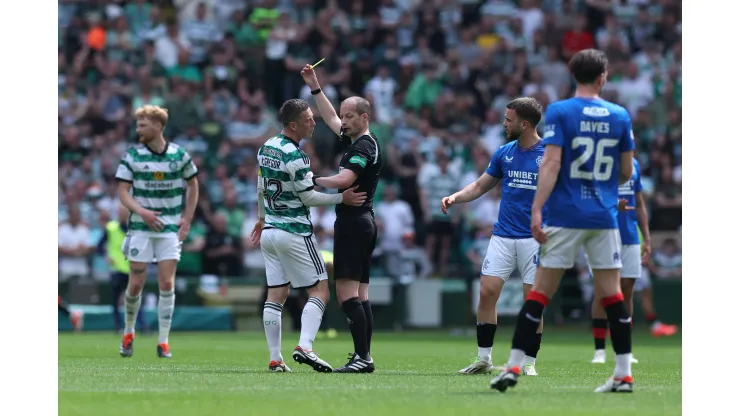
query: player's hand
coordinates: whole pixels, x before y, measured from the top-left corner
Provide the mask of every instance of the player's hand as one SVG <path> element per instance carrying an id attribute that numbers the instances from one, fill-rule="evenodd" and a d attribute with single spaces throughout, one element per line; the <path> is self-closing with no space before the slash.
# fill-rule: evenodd
<path id="1" fill-rule="evenodd" d="M 651 243 L 651 239 L 646 239 L 648 240 L 644 240 L 641 246 L 641 251 L 642 251 L 641 255 L 642 265 L 647 265 L 651 257 L 652 250 Z"/>
<path id="2" fill-rule="evenodd" d="M 354 206 L 360 206 L 364 203 L 367 198 L 367 192 L 355 192 L 353 191 L 359 187 L 357 185 L 353 187 L 346 190 L 342 193 L 343 198 L 342 202 L 347 205 Z"/>
<path id="3" fill-rule="evenodd" d="M 250 234 L 251 241 L 255 246 L 259 244 L 261 238 L 261 234 L 263 230 L 264 226 L 264 221 L 260 218 L 255 224 L 251 233 Z"/>
<path id="4" fill-rule="evenodd" d="M 158 216 L 160 214 L 157 212 L 144 209 L 139 214 L 142 218 L 149 228 L 155 231 L 160 231 L 164 228 L 164 224 Z"/>
<path id="5" fill-rule="evenodd" d="M 320 88 L 315 72 L 310 64 L 306 64 L 301 71 L 301 75 L 304 80 L 311 90 L 314 90 Z"/>
<path id="6" fill-rule="evenodd" d="M 623 212 L 636 210 L 634 206 L 627 206 L 628 201 L 625 199 L 619 199 L 618 202 L 618 211 Z"/>
<path id="7" fill-rule="evenodd" d="M 542 228 L 542 214 L 540 210 L 533 209 L 531 217 L 531 230 L 536 241 L 541 244 L 545 244 L 548 239 L 547 235 Z"/>
<path id="8" fill-rule="evenodd" d="M 178 222 L 178 239 L 181 241 L 185 241 L 189 233 L 191 224 L 190 221 L 183 218 L 181 218 Z"/>
<path id="9" fill-rule="evenodd" d="M 456 200 L 454 196 L 447 196 L 449 197 L 444 197 L 441 201 L 441 210 L 446 216 L 448 213 L 448 208 L 455 204 Z"/>

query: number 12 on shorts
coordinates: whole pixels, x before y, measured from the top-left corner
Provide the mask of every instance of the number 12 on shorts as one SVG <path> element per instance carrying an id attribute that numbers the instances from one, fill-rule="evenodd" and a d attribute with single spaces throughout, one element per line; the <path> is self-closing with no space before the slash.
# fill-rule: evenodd
<path id="1" fill-rule="evenodd" d="M 574 179 L 578 179 L 594 181 L 607 181 L 611 178 L 614 166 L 614 158 L 606 153 L 609 148 L 616 147 L 619 143 L 619 139 L 600 139 L 596 145 L 594 138 L 583 136 L 578 136 L 573 139 L 572 144 L 572 149 L 576 150 L 580 147 L 584 147 L 583 153 L 570 164 L 570 177 Z M 592 156 L 594 156 L 592 171 L 587 171 L 588 167 L 584 166 L 591 160 Z"/>

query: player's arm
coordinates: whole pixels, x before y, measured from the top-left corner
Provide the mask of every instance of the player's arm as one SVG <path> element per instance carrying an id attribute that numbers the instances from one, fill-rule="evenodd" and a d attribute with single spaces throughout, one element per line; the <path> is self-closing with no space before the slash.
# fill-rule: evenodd
<path id="1" fill-rule="evenodd" d="M 501 147 L 494 154 L 485 172 L 475 181 L 449 197 L 450 201 L 450 205 L 466 203 L 477 199 L 495 187 L 503 176 L 501 165 Z"/>
<path id="2" fill-rule="evenodd" d="M 132 160 L 129 154 L 127 152 L 122 159 L 117 169 L 115 177 L 119 183 L 118 192 L 118 197 L 121 202 L 129 211 L 142 216 L 145 210 L 134 198 L 130 192 L 133 185 L 134 177 L 133 171 L 130 164 Z"/>
<path id="3" fill-rule="evenodd" d="M 335 134 L 340 135 L 341 131 L 341 121 L 336 112 L 333 106 L 322 90 L 317 94 L 313 95 L 318 110 L 323 120 Z M 319 90 L 320 86 L 312 66 L 307 64 L 301 72 L 301 74 L 304 80 L 309 87 L 311 91 Z"/>
<path id="4" fill-rule="evenodd" d="M 189 155 L 186 155 L 187 161 L 182 171 L 183 179 L 185 179 L 187 186 L 186 202 L 182 218 L 189 223 L 192 222 L 198 202 L 199 194 L 199 183 L 197 179 L 197 176 L 199 172 L 196 166 Z"/>
<path id="5" fill-rule="evenodd" d="M 635 146 L 631 120 L 629 114 L 625 109 L 624 116 L 624 126 L 622 136 L 621 135 L 619 144 L 620 150 L 620 162 L 619 183 L 622 184 L 628 181 L 632 177 L 633 169 L 633 155 Z"/>
<path id="6" fill-rule="evenodd" d="M 545 203 L 551 194 L 556 182 L 561 167 L 562 149 L 564 145 L 564 138 L 560 118 L 561 116 L 556 105 L 549 105 L 546 111 L 545 118 L 545 125 L 543 137 L 543 142 L 545 149 L 542 162 L 539 169 L 538 174 L 537 187 L 533 201 L 532 210 L 534 212 L 540 213 Z"/>
<path id="7" fill-rule="evenodd" d="M 452 195 L 455 199 L 455 203 L 465 203 L 473 201 L 477 199 L 492 189 L 497 185 L 501 178 L 492 176 L 485 171 L 478 179 L 461 190 Z"/>
<path id="8" fill-rule="evenodd" d="M 651 249 L 652 245 L 648 222 L 648 216 L 646 206 L 642 192 L 643 188 L 641 180 L 640 165 L 636 162 L 634 164 L 634 168 L 637 172 L 637 176 L 634 187 L 635 193 L 635 207 L 638 224 L 641 233 L 643 237 L 643 242 L 641 247 L 643 264 L 646 264 L 650 258 L 652 250 Z"/>
<path id="9" fill-rule="evenodd" d="M 536 210 L 541 211 L 545 203 L 551 194 L 557 180 L 561 166 L 562 148 L 556 145 L 546 145 L 543 158 L 542 163 L 539 169 L 537 187 L 533 201 L 532 210 Z"/>

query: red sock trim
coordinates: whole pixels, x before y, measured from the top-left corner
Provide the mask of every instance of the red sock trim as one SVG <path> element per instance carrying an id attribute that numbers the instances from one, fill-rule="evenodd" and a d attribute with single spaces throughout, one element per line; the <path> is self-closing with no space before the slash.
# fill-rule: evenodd
<path id="1" fill-rule="evenodd" d="M 653 322 L 653 321 L 657 320 L 657 318 L 656 314 L 648 314 L 650 315 L 646 315 L 645 319 L 649 322 Z"/>
<path id="2" fill-rule="evenodd" d="M 619 302 L 624 301 L 624 297 L 622 293 L 617 293 L 617 294 L 604 298 L 602 298 L 601 303 L 603 307 L 607 307 L 611 305 L 615 304 Z"/>
<path id="3" fill-rule="evenodd" d="M 534 291 L 530 291 L 528 295 L 526 300 L 532 300 L 537 302 L 541 304 L 546 307 L 548 304 L 550 300 L 548 297 L 543 294 L 539 292 Z"/>
<path id="4" fill-rule="evenodd" d="M 592 329 L 593 333 L 593 337 L 596 339 L 605 339 L 607 334 L 607 329 L 605 328 L 594 328 Z"/>

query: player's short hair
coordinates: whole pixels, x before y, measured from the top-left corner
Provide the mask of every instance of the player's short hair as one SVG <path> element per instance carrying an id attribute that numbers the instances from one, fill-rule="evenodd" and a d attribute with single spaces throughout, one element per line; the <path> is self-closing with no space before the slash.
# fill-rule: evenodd
<path id="1" fill-rule="evenodd" d="M 157 122 L 161 123 L 163 127 L 167 125 L 168 119 L 168 110 L 162 107 L 151 105 L 145 105 L 138 108 L 135 112 L 135 116 L 137 119 L 144 118 Z"/>
<path id="2" fill-rule="evenodd" d="M 351 97 L 345 100 L 352 102 L 356 108 L 356 112 L 360 115 L 367 113 L 369 116 L 371 111 L 371 105 L 368 100 L 358 96 L 354 96 L 356 97 Z"/>
<path id="3" fill-rule="evenodd" d="M 288 126 L 289 123 L 294 122 L 298 123 L 299 118 L 302 113 L 310 108 L 308 102 L 304 100 L 300 99 L 290 99 L 285 102 L 281 107 L 278 112 L 278 116 L 284 126 Z"/>
<path id="4" fill-rule="evenodd" d="M 542 117 L 542 106 L 536 99 L 529 97 L 520 97 L 509 102 L 505 108 L 514 110 L 518 118 L 529 122 L 532 127 L 535 127 L 540 121 Z"/>
<path id="5" fill-rule="evenodd" d="M 572 75 L 579 84 L 590 84 L 596 81 L 599 76 L 607 71 L 608 59 L 606 55 L 603 51 L 595 49 L 586 49 L 578 52 L 573 56 L 569 62 L 569 69 Z"/>

